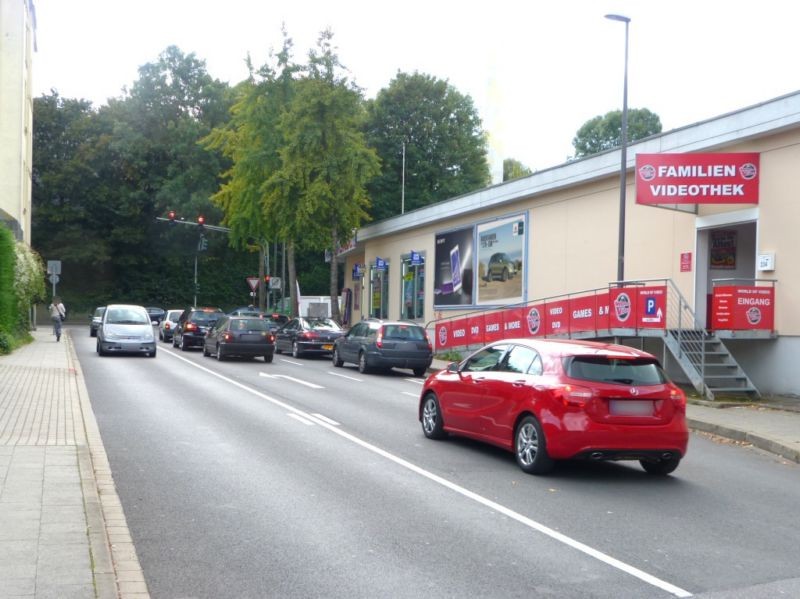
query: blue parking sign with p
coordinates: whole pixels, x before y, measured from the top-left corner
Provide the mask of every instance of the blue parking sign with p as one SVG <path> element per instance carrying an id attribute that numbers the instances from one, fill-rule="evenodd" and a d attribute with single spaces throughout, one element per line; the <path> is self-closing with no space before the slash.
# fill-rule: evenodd
<path id="1" fill-rule="evenodd" d="M 655 297 L 651 296 L 646 297 L 645 310 L 646 315 L 655 315 L 657 312 L 657 302 Z"/>

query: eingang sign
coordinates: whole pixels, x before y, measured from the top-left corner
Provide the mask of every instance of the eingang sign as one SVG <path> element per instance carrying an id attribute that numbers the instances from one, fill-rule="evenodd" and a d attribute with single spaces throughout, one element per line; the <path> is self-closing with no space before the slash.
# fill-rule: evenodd
<path id="1" fill-rule="evenodd" d="M 759 153 L 687 153 L 683 154 L 638 154 L 636 158 L 636 203 L 649 205 L 674 204 L 757 204 L 759 197 Z"/>

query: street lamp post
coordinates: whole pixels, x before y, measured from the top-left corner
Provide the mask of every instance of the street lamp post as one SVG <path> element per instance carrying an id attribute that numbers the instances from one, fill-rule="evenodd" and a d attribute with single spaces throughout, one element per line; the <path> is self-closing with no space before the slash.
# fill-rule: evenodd
<path id="1" fill-rule="evenodd" d="M 630 18 L 622 15 L 612 14 L 606 14 L 605 18 L 616 21 L 623 22 L 625 26 L 624 82 L 623 87 L 623 102 L 621 126 L 621 152 L 619 218 L 618 249 L 617 282 L 624 281 L 625 273 L 625 239 L 626 209 L 626 197 L 627 145 L 628 109 L 627 105 L 628 83 L 628 34 Z"/>

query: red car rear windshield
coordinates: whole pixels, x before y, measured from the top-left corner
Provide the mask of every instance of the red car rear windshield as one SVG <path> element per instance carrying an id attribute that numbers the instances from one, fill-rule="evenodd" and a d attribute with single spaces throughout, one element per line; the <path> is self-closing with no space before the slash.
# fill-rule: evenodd
<path id="1" fill-rule="evenodd" d="M 654 360 L 645 358 L 631 359 L 619 359 L 591 356 L 578 356 L 565 359 L 565 370 L 567 375 L 572 378 L 600 382 L 615 383 L 631 385 L 654 385 L 666 383 L 667 379 L 658 363 Z"/>

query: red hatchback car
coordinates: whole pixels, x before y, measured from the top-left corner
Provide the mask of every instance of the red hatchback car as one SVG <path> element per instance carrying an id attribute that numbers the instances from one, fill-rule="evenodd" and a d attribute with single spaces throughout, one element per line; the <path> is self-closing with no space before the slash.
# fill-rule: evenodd
<path id="1" fill-rule="evenodd" d="M 490 443 L 513 452 L 521 469 L 529 474 L 542 474 L 551 470 L 556 460 L 575 459 L 606 460 L 638 460 L 649 474 L 667 475 L 676 469 L 687 450 L 686 397 L 682 390 L 669 380 L 654 355 L 626 346 L 571 340 L 510 339 L 492 343 L 460 362 L 427 378 L 420 397 L 419 416 L 425 437 L 438 440 L 450 433 Z"/>

